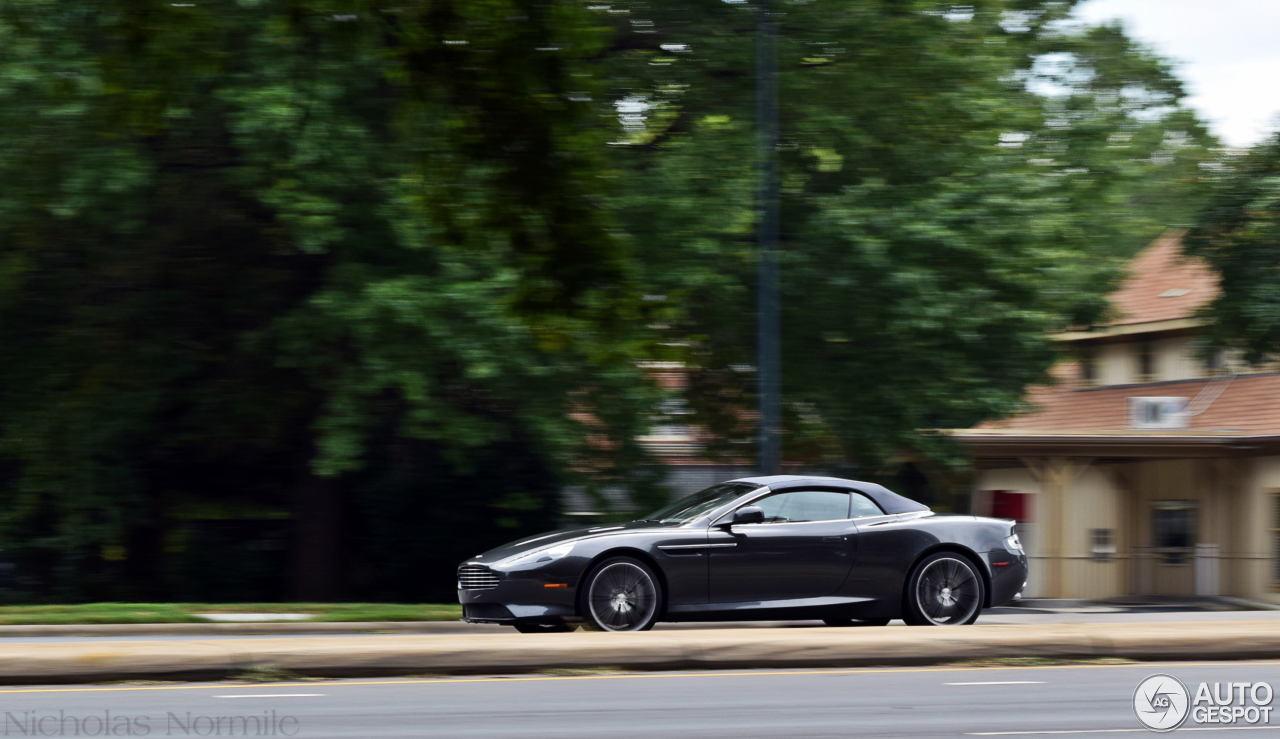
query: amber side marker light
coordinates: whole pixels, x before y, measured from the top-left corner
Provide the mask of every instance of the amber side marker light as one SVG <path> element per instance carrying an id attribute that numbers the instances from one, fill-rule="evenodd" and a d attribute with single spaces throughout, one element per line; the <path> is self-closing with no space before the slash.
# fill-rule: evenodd
<path id="1" fill-rule="evenodd" d="M 563 588 L 567 587 L 567 584 L 563 583 L 548 583 L 544 584 L 544 588 Z"/>

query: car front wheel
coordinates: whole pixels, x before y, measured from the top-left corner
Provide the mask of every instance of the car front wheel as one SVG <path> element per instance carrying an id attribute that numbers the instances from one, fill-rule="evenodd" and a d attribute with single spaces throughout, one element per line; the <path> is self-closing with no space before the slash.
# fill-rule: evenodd
<path id="1" fill-rule="evenodd" d="M 615 557 L 601 562 L 584 578 L 580 596 L 581 612 L 590 628 L 603 631 L 642 631 L 650 629 L 657 621 L 661 600 L 661 590 L 656 576 L 646 564 L 628 557 Z"/>
<path id="2" fill-rule="evenodd" d="M 979 614 L 984 595 L 983 582 L 972 564 L 964 556 L 951 552 L 939 552 L 924 558 L 912 572 L 904 598 L 904 621 L 911 625 L 965 625 L 975 623 Z"/>

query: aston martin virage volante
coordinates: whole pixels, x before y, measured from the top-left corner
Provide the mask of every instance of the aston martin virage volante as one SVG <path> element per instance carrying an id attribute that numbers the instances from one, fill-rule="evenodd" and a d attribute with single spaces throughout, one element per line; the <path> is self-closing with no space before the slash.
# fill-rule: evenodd
<path id="1" fill-rule="evenodd" d="M 974 623 L 981 610 L 1016 600 L 1027 583 L 1027 560 L 1011 520 L 941 514 L 876 484 L 828 477 L 770 476 L 733 480 L 705 489 L 645 518 L 625 523 L 558 531 L 518 540 L 467 560 L 458 569 L 458 591 L 466 622 L 508 624 L 523 632 L 566 631 L 580 623 L 604 631 L 645 631 L 658 622 L 819 619 L 830 625 L 883 625 L 896 618 L 913 625 L 958 625 Z"/>

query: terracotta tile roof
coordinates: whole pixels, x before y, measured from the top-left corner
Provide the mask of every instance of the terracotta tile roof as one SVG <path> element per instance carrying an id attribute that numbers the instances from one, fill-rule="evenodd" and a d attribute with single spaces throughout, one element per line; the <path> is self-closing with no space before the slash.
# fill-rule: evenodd
<path id="1" fill-rule="evenodd" d="M 1041 432 L 1130 432 L 1128 397 L 1185 397 L 1194 401 L 1211 383 L 1219 383 L 1203 400 L 1218 394 L 1211 403 L 1192 416 L 1186 430 L 1229 431 L 1243 435 L 1280 434 L 1280 374 L 1259 374 L 1224 378 L 1080 389 L 1080 365 L 1075 362 L 1061 362 L 1050 371 L 1058 385 L 1028 387 L 1026 400 L 1031 407 L 1028 413 L 1012 418 L 982 423 L 975 429 Z M 1140 251 L 1127 265 L 1128 275 L 1120 287 L 1109 296 L 1117 317 L 1108 326 L 1130 325 L 1189 318 L 1218 294 L 1218 277 L 1203 261 L 1183 255 L 1181 240 L 1186 231 L 1169 231 Z"/>
<path id="2" fill-rule="evenodd" d="M 1202 260 L 1183 256 L 1181 241 L 1185 231 L 1170 230 L 1147 246 L 1132 259 L 1127 267 L 1129 275 L 1118 289 L 1108 297 L 1116 312 L 1116 320 L 1106 325 L 1125 325 L 1192 317 L 1197 309 L 1206 304 L 1216 296 L 1218 288 L 1217 276 Z"/>
<path id="3" fill-rule="evenodd" d="M 1035 431 L 1129 431 L 1128 397 L 1185 397 L 1194 400 L 1212 381 L 1226 385 L 1219 396 L 1199 414 L 1190 418 L 1188 430 L 1231 431 L 1246 435 L 1280 434 L 1280 374 L 1259 374 L 1222 378 L 1077 390 L 1069 380 L 1058 386 L 1031 388 L 1026 399 L 1037 407 L 1033 412 L 1012 418 L 984 423 L 975 428 Z M 1054 374 L 1064 377 L 1077 373 L 1076 362 L 1059 365 Z"/>

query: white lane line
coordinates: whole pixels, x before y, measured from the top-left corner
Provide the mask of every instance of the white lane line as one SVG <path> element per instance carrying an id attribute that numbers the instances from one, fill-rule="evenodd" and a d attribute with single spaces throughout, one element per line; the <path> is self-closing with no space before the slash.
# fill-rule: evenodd
<path id="1" fill-rule="evenodd" d="M 1017 736 L 1040 735 L 1060 735 L 1106 733 L 1150 732 L 1144 728 L 1136 729 L 1130 728 L 1128 729 L 1106 729 L 1084 730 L 1060 730 L 1026 731 L 980 732 L 972 732 L 964 734 L 971 736 Z"/>
<path id="2" fill-rule="evenodd" d="M 1280 726 L 1244 726 L 1238 727 L 1228 726 L 1226 727 L 1201 727 L 1181 728 L 1176 731 L 1230 731 L 1253 730 L 1273 730 L 1280 729 Z"/>
<path id="3" fill-rule="evenodd" d="M 979 681 L 975 682 L 949 682 L 943 684 L 953 686 L 990 685 L 1012 685 L 1035 684 L 1046 684 L 1046 681 Z"/>
<path id="4" fill-rule="evenodd" d="M 1014 736 L 1047 735 L 1092 734 L 1099 733 L 1120 733 L 1143 732 L 1150 733 L 1148 729 L 1106 729 L 1084 730 L 1061 730 L 1027 731 L 981 732 L 972 732 L 964 734 L 970 736 Z"/>
<path id="5" fill-rule="evenodd" d="M 321 697 L 325 694 L 306 693 L 284 694 L 260 694 L 255 693 L 251 694 L 238 694 L 222 695 L 212 696 L 215 698 L 283 698 L 306 697 Z"/>
<path id="6" fill-rule="evenodd" d="M 966 733 L 967 736 L 1016 736 L 1049 735 L 1095 734 L 1104 733 L 1151 733 L 1147 728 L 1127 728 L 1125 729 L 1064 730 L 1024 731 L 983 732 L 974 732 Z M 1179 732 L 1216 731 L 1279 730 L 1280 726 L 1244 726 L 1236 727 L 1228 726 L 1226 727 L 1185 727 L 1175 730 Z"/>

